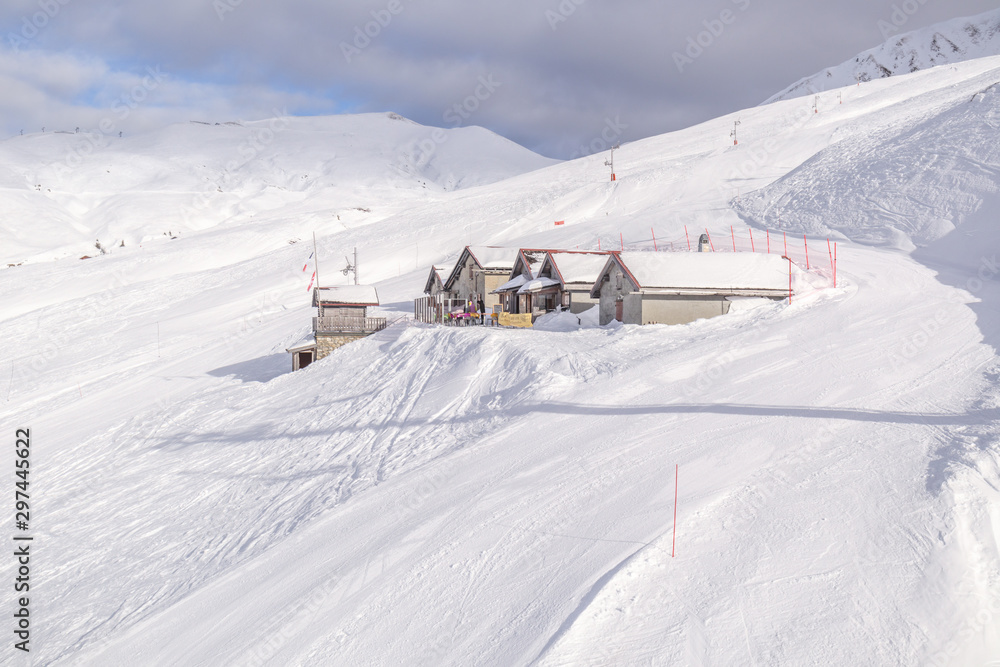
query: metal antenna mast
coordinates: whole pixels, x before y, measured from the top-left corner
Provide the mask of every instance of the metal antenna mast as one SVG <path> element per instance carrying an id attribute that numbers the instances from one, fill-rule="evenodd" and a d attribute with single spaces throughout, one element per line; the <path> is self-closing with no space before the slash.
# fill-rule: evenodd
<path id="1" fill-rule="evenodd" d="M 616 144 L 611 147 L 611 155 L 610 160 L 605 160 L 605 165 L 611 167 L 611 181 L 616 181 L 616 177 L 614 169 L 613 156 L 616 149 L 620 148 L 620 144 Z"/>

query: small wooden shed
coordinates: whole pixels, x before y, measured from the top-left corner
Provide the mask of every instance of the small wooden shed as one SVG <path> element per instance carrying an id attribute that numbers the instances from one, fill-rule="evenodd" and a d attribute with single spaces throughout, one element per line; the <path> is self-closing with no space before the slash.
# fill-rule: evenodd
<path id="1" fill-rule="evenodd" d="M 728 313 L 731 297 L 762 297 L 779 300 L 789 296 L 789 261 L 777 255 L 746 253 L 620 252 L 612 251 L 591 290 L 590 296 L 599 300 L 601 325 L 607 324 L 614 320 L 629 324 L 681 324 Z"/>

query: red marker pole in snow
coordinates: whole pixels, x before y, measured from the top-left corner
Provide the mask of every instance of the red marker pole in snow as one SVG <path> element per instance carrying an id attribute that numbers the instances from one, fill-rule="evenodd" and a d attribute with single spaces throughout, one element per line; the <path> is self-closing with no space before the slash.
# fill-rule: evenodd
<path id="1" fill-rule="evenodd" d="M 750 237 L 752 252 L 755 252 L 755 246 L 752 234 L 752 228 L 748 228 Z"/>
<path id="2" fill-rule="evenodd" d="M 621 246 L 621 250 L 624 251 L 623 235 L 620 231 L 620 238 Z"/>
<path id="3" fill-rule="evenodd" d="M 708 238 L 712 252 L 714 252 L 714 244 L 711 239 L 710 235 L 708 232 L 707 228 L 705 229 L 706 235 L 707 239 Z"/>
<path id="4" fill-rule="evenodd" d="M 736 251 L 735 238 L 734 233 L 733 226 L 731 226 L 731 232 L 733 248 L 733 252 L 735 253 Z"/>
<path id="5" fill-rule="evenodd" d="M 807 268 L 808 271 L 810 269 L 810 265 L 808 255 L 808 251 L 807 238 L 805 234 L 804 236 L 804 245 Z"/>
<path id="6" fill-rule="evenodd" d="M 655 232 L 651 226 L 651 233 L 654 246 L 654 251 L 658 250 L 655 237 Z"/>
<path id="7" fill-rule="evenodd" d="M 831 244 L 829 238 L 827 239 L 828 247 L 828 252 L 830 261 L 831 271 L 833 268 L 833 261 Z"/>
<path id="8" fill-rule="evenodd" d="M 677 503 L 678 495 L 678 490 L 679 464 L 675 464 L 675 497 L 674 510 L 673 529 L 672 550 L 671 557 L 675 557 L 676 531 Z"/>
<path id="9" fill-rule="evenodd" d="M 770 245 L 769 230 L 766 229 L 767 247 L 767 253 L 770 254 Z"/>
<path id="10" fill-rule="evenodd" d="M 691 251 L 690 239 L 689 236 L 687 226 L 686 228 L 686 224 L 684 227 L 686 239 L 687 241 L 688 250 Z"/>

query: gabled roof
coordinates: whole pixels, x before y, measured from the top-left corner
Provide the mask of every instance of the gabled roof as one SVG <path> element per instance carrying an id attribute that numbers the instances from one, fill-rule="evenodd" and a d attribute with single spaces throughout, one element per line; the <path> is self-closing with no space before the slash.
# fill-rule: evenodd
<path id="1" fill-rule="evenodd" d="M 598 297 L 601 284 L 615 265 L 619 265 L 636 290 L 647 293 L 678 294 L 707 294 L 779 296 L 788 292 L 789 262 L 776 254 L 747 253 L 613 252 L 593 285 L 591 296 Z"/>
<path id="2" fill-rule="evenodd" d="M 564 285 L 592 286 L 597 279 L 608 260 L 609 252 L 571 251 L 549 251 L 537 275 L 554 278 Z"/>
<path id="3" fill-rule="evenodd" d="M 429 294 L 432 288 L 433 282 L 436 280 L 440 281 L 442 287 L 454 268 L 454 264 L 440 264 L 432 266 L 425 286 L 424 292 Z"/>
<path id="4" fill-rule="evenodd" d="M 320 288 L 313 289 L 313 306 L 319 305 L 320 300 L 324 305 L 343 306 L 378 306 L 379 302 L 376 287 L 369 285 L 353 285 L 347 286 Z"/>
<path id="5" fill-rule="evenodd" d="M 466 264 L 467 259 L 471 257 L 479 268 L 490 271 L 507 272 L 512 270 L 518 252 L 516 248 L 489 246 L 466 246 L 463 250 L 444 284 L 444 290 L 450 290 L 452 285 L 459 275 L 462 267 Z"/>

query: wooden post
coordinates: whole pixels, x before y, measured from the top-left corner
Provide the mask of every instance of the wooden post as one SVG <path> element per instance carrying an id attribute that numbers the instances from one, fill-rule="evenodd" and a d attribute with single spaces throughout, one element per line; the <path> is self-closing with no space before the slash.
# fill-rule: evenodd
<path id="1" fill-rule="evenodd" d="M 786 260 L 787 258 L 789 262 L 789 304 L 791 304 L 792 300 L 792 263 L 791 259 L 786 256 Z"/>

